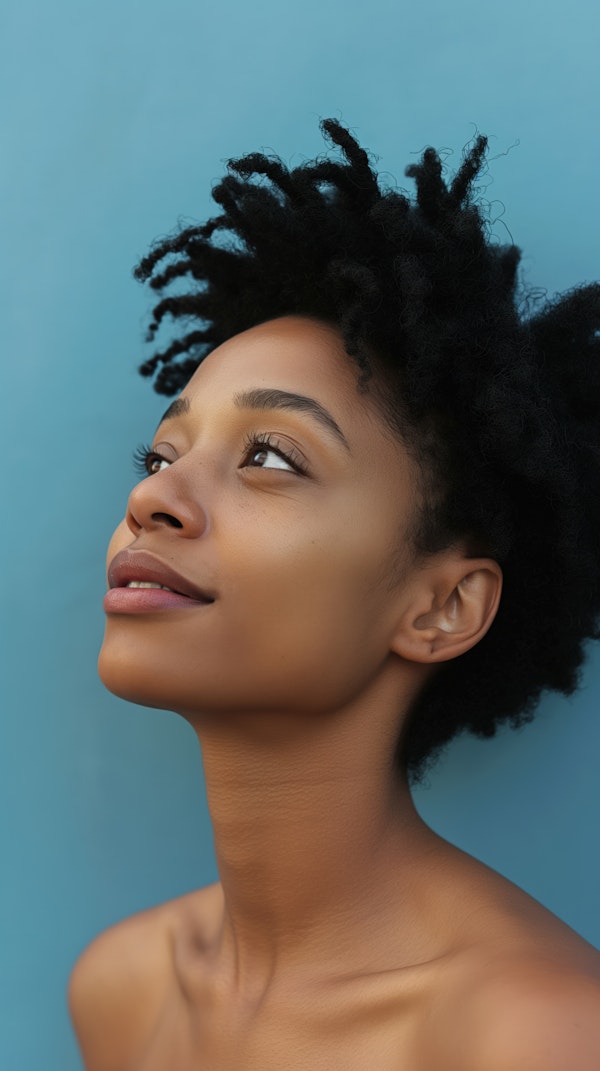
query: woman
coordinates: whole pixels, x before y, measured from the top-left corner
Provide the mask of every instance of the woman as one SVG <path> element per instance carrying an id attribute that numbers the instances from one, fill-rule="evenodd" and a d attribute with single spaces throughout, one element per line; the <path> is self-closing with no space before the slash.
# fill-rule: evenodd
<path id="1" fill-rule="evenodd" d="M 189 293 L 163 297 L 154 311 L 152 338 L 166 315 L 196 324 L 142 367 L 166 395 L 181 391 L 138 459 L 143 472 L 108 551 L 107 630 L 99 662 L 106 687 L 131 701 L 176 710 L 191 723 L 201 742 L 220 882 L 127 920 L 98 937 L 77 961 L 70 983 L 70 1007 L 87 1071 L 150 1071 L 307 1069 L 450 1071 L 592 1071 L 600 1066 L 600 954 L 517 887 L 432 833 L 414 810 L 408 785 L 461 728 L 489 736 L 500 722 L 523 723 L 544 688 L 573 691 L 585 638 L 595 635 L 600 604 L 600 434 L 600 286 L 581 288 L 525 320 L 515 306 L 517 250 L 489 244 L 471 187 L 484 159 L 485 139 L 479 138 L 449 186 L 432 149 L 408 173 L 417 180 L 417 201 L 381 188 L 364 152 L 338 122 L 326 121 L 323 129 L 344 155 L 291 169 L 258 153 L 234 162 L 214 193 L 221 215 L 158 245 L 136 272 L 160 292 L 182 276 L 193 280 Z"/>

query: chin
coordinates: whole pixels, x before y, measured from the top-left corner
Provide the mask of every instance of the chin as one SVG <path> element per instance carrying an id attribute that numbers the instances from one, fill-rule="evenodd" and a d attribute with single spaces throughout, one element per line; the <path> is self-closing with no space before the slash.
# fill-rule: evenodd
<path id="1" fill-rule="evenodd" d="M 167 668 L 155 659 L 143 640 L 139 643 L 134 636 L 128 636 L 121 631 L 117 635 L 108 624 L 98 658 L 98 673 L 101 681 L 108 690 L 123 699 L 140 705 L 165 709 L 173 709 L 173 673 L 164 672 Z"/>
<path id="2" fill-rule="evenodd" d="M 166 656 L 162 661 L 156 650 L 152 651 L 145 643 L 127 642 L 123 636 L 112 637 L 108 631 L 99 653 L 98 662 L 98 674 L 103 684 L 111 693 L 129 702 L 148 707 L 176 712 L 185 717 L 191 718 L 207 711 L 221 711 L 232 708 L 231 698 L 222 680 L 209 679 L 209 675 L 196 666 L 194 672 L 186 675 L 183 662 L 175 663 Z"/>
<path id="3" fill-rule="evenodd" d="M 163 704 L 162 698 L 151 673 L 146 675 L 139 667 L 132 666 L 127 659 L 113 657 L 103 645 L 98 660 L 98 673 L 101 681 L 108 691 L 127 701 L 148 707 L 167 708 L 168 704 Z"/>

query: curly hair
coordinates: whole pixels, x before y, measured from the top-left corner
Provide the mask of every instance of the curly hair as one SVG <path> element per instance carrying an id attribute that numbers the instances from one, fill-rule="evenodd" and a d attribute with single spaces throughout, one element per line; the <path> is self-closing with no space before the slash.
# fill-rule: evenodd
<path id="1" fill-rule="evenodd" d="M 531 311 L 518 286 L 519 249 L 494 243 L 473 183 L 485 164 L 486 139 L 478 135 L 451 181 L 445 181 L 440 157 L 431 147 L 405 173 L 416 182 L 416 199 L 381 186 L 367 154 L 345 128 L 331 118 L 320 125 L 337 152 L 289 170 L 279 158 L 253 153 L 229 162 L 227 175 L 212 190 L 220 214 L 158 243 L 134 273 L 160 294 L 148 332 L 151 341 L 166 316 L 187 323 L 189 329 L 141 366 L 142 374 L 155 377 L 155 390 L 169 395 L 181 389 L 203 358 L 223 341 L 259 323 L 290 314 L 309 315 L 337 326 L 358 369 L 358 388 L 365 390 L 371 378 L 386 418 L 419 462 L 425 493 L 414 540 L 416 550 L 428 555 L 463 540 L 472 553 L 493 556 L 504 570 L 504 589 L 497 618 L 484 639 L 462 657 L 442 664 L 411 710 L 397 755 L 416 781 L 448 741 L 462 729 L 488 738 L 506 720 L 516 727 L 529 720 L 544 688 L 570 694 L 577 685 L 585 639 L 600 636 L 600 284 L 582 286 Z M 192 281 L 185 292 L 162 294 L 170 284 L 185 277 Z"/>

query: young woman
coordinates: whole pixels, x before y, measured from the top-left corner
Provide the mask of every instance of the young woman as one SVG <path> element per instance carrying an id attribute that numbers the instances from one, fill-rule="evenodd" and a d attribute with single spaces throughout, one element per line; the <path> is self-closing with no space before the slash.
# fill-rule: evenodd
<path id="1" fill-rule="evenodd" d="M 338 123 L 322 124 L 344 155 L 290 169 L 257 153 L 234 162 L 214 194 L 221 214 L 160 244 L 137 270 L 159 293 L 182 276 L 191 279 L 190 292 L 162 297 L 154 312 L 151 338 L 167 314 L 190 329 L 142 367 L 164 394 L 178 393 L 140 459 L 142 474 L 108 550 L 107 630 L 100 658 L 101 679 L 118 696 L 182 713 L 200 737 L 220 882 L 127 920 L 98 937 L 77 961 L 69 987 L 72 1014 L 87 1071 L 596 1071 L 600 1066 L 600 954 L 520 889 L 434 834 L 415 812 L 408 785 L 460 729 L 491 736 L 500 722 L 522 723 L 545 688 L 573 691 L 585 638 L 595 635 L 600 607 L 600 286 L 581 288 L 524 319 L 515 302 L 518 250 L 491 244 L 471 189 L 484 157 L 485 139 L 479 138 L 448 186 L 432 149 L 409 172 L 417 183 L 417 200 L 381 188 L 365 153 Z"/>

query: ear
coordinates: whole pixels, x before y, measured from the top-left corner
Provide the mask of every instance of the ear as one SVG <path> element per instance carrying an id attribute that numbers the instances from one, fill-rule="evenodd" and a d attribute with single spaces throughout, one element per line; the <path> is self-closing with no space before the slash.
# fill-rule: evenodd
<path id="1" fill-rule="evenodd" d="M 424 663 L 442 662 L 456 657 L 473 647 L 488 631 L 497 612 L 502 588 L 502 570 L 494 560 L 485 558 L 477 559 L 469 558 L 455 550 L 437 556 L 425 563 L 412 582 L 392 644 L 392 650 L 407 660 Z"/>

